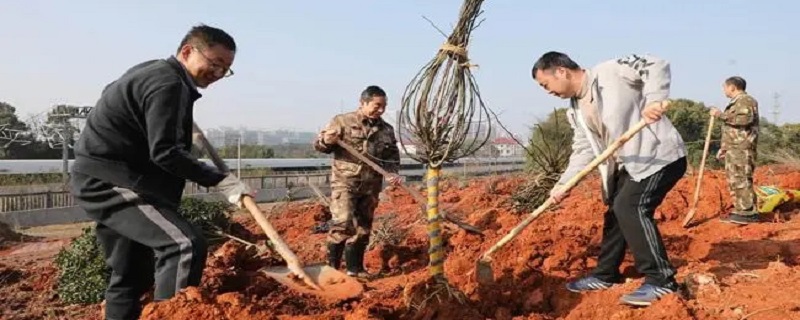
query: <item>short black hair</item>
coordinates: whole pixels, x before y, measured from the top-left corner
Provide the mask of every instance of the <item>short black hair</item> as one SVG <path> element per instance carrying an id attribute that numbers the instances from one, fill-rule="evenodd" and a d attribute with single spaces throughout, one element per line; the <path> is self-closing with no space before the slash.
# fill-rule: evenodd
<path id="1" fill-rule="evenodd" d="M 374 97 L 387 97 L 386 93 L 383 89 L 378 86 L 374 85 L 370 85 L 362 91 L 360 99 L 361 101 L 368 102 Z"/>
<path id="2" fill-rule="evenodd" d="M 746 82 L 742 77 L 736 76 L 732 76 L 725 80 L 725 84 L 734 86 L 737 90 L 745 91 L 747 83 Z"/>
<path id="3" fill-rule="evenodd" d="M 232 36 L 221 29 L 201 24 L 199 25 L 193 26 L 187 33 L 182 40 L 177 51 L 180 52 L 180 49 L 187 44 L 192 43 L 201 47 L 198 49 L 203 49 L 202 47 L 210 47 L 216 45 L 220 45 L 231 51 L 236 52 L 236 44 Z"/>
<path id="4" fill-rule="evenodd" d="M 579 70 L 582 68 L 567 55 L 563 53 L 554 51 L 551 51 L 544 54 L 536 61 L 531 70 L 533 79 L 536 79 L 536 71 L 545 71 L 550 70 L 554 68 L 561 67 L 571 70 Z"/>

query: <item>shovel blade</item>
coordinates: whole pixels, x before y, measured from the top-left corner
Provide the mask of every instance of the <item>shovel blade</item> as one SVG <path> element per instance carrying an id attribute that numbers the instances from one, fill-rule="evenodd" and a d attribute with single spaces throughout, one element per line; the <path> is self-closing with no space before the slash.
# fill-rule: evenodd
<path id="1" fill-rule="evenodd" d="M 348 276 L 344 273 L 325 264 L 316 264 L 304 266 L 303 271 L 323 290 L 317 290 L 308 286 L 302 279 L 296 279 L 287 266 L 279 266 L 263 268 L 260 271 L 291 289 L 301 293 L 315 295 L 327 300 L 334 301 L 346 300 L 359 297 L 363 292 L 363 285 L 357 280 Z"/>
<path id="2" fill-rule="evenodd" d="M 687 214 L 682 223 L 682 227 L 686 228 L 687 227 L 689 226 L 695 214 L 696 208 L 692 208 Z"/>
<path id="3" fill-rule="evenodd" d="M 494 275 L 491 263 L 491 260 L 485 259 L 478 259 L 476 263 L 476 279 L 479 284 L 485 285 L 489 285 L 494 283 Z"/>

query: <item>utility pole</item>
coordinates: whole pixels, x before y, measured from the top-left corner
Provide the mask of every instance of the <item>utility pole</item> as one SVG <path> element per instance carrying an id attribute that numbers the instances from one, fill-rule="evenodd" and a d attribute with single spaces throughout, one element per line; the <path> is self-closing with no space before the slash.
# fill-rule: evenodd
<path id="1" fill-rule="evenodd" d="M 51 142 L 51 147 L 55 147 L 60 143 L 60 147 L 62 151 L 62 182 L 66 184 L 69 180 L 69 149 L 71 141 L 71 125 L 69 121 L 71 114 L 66 110 L 60 110 L 56 106 L 48 117 L 53 120 L 52 128 L 55 132 L 54 138 L 57 140 Z"/>
<path id="2" fill-rule="evenodd" d="M 69 147 L 71 144 L 71 126 L 68 120 L 70 118 L 64 118 L 62 125 L 63 142 L 62 147 L 62 181 L 66 184 L 69 180 Z"/>
<path id="3" fill-rule="evenodd" d="M 241 151 L 242 137 L 242 133 L 240 132 L 237 142 L 237 177 L 241 178 Z"/>
<path id="4" fill-rule="evenodd" d="M 55 105 L 48 116 L 48 120 L 52 119 L 53 124 L 45 124 L 43 131 L 50 147 L 55 149 L 60 144 L 62 151 L 62 178 L 64 183 L 67 183 L 69 178 L 69 149 L 73 147 L 74 138 L 74 134 L 73 130 L 79 128 L 74 128 L 70 122 L 71 119 L 85 119 L 94 107 L 83 107 L 67 105 Z M 55 131 L 51 136 L 50 130 Z"/>
<path id="5" fill-rule="evenodd" d="M 780 112 L 780 103 L 779 105 L 780 94 L 776 92 L 773 95 L 774 101 L 773 112 L 772 110 L 773 116 L 773 124 L 778 125 L 779 118 Z"/>

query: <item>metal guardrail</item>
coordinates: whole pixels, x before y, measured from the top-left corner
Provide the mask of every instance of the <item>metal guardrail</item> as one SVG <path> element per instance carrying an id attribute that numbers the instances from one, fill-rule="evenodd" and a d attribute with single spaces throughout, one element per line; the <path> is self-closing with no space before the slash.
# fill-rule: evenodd
<path id="1" fill-rule="evenodd" d="M 0 212 L 8 212 L 70 207 L 76 205 L 72 196 L 68 190 L 61 190 L 57 191 L 50 191 L 15 194 L 4 194 L 0 195 Z M 289 188 L 303 186 L 307 186 L 311 184 L 320 185 L 328 185 L 330 178 L 330 174 L 326 172 L 298 175 L 273 175 L 258 177 L 245 177 L 240 179 L 255 190 L 281 188 Z M 205 188 L 193 182 L 188 182 L 184 190 L 184 195 L 190 195 L 212 193 L 216 191 L 215 188 Z"/>
<path id="2" fill-rule="evenodd" d="M 51 191 L 7 194 L 0 194 L 0 213 L 65 208 L 76 206 L 73 198 L 68 190 L 55 190 Z M 313 184 L 322 187 L 328 186 L 330 182 L 330 171 L 319 171 L 310 173 L 298 174 L 275 174 L 258 177 L 245 177 L 241 179 L 255 190 L 265 190 L 263 191 L 293 189 L 305 187 Z M 522 170 L 523 163 L 498 165 L 478 164 L 444 168 L 444 174 L 462 175 L 466 176 L 479 174 L 512 172 Z M 193 182 L 187 182 L 183 195 L 203 195 L 217 192 L 214 188 L 204 188 Z M 424 175 L 424 170 L 420 169 L 401 170 L 401 175 L 405 176 L 409 181 L 418 181 Z"/>

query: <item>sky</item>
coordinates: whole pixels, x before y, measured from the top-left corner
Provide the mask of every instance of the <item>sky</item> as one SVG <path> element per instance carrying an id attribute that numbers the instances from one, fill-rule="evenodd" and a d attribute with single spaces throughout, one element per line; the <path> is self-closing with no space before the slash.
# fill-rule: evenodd
<path id="1" fill-rule="evenodd" d="M 238 50 L 233 67 L 235 75 L 211 85 L 196 104 L 195 119 L 201 127 L 243 126 L 255 129 L 319 131 L 333 115 L 357 108 L 359 92 L 369 85 L 379 85 L 389 93 L 389 115 L 396 113 L 405 86 L 434 55 L 445 39 L 423 16 L 448 34 L 455 23 L 462 1 L 448 0 L 233 1 L 175 0 L 102 1 L 98 0 L 51 1 L 39 0 L 17 1 L 0 1 L 0 62 L 0 99 L 15 106 L 22 118 L 45 112 L 54 104 L 93 105 L 105 85 L 139 62 L 171 56 L 190 26 L 201 23 L 225 29 L 236 39 Z M 671 97 L 697 100 L 720 107 L 727 102 L 721 91 L 722 80 L 736 74 L 748 80 L 748 91 L 760 101 L 762 113 L 771 120 L 775 93 L 780 94 L 780 122 L 800 122 L 800 99 L 797 58 L 800 54 L 800 32 L 793 13 L 800 12 L 800 1 L 772 1 L 770 5 L 741 0 L 713 1 L 618 1 L 574 0 L 550 1 L 494 0 L 483 2 L 484 22 L 473 32 L 469 50 L 470 60 L 480 66 L 473 71 L 485 102 L 516 133 L 527 134 L 531 125 L 567 102 L 548 95 L 530 77 L 530 67 L 542 53 L 552 50 L 565 52 L 584 67 L 634 53 L 655 55 L 670 61 L 672 72 Z"/>

